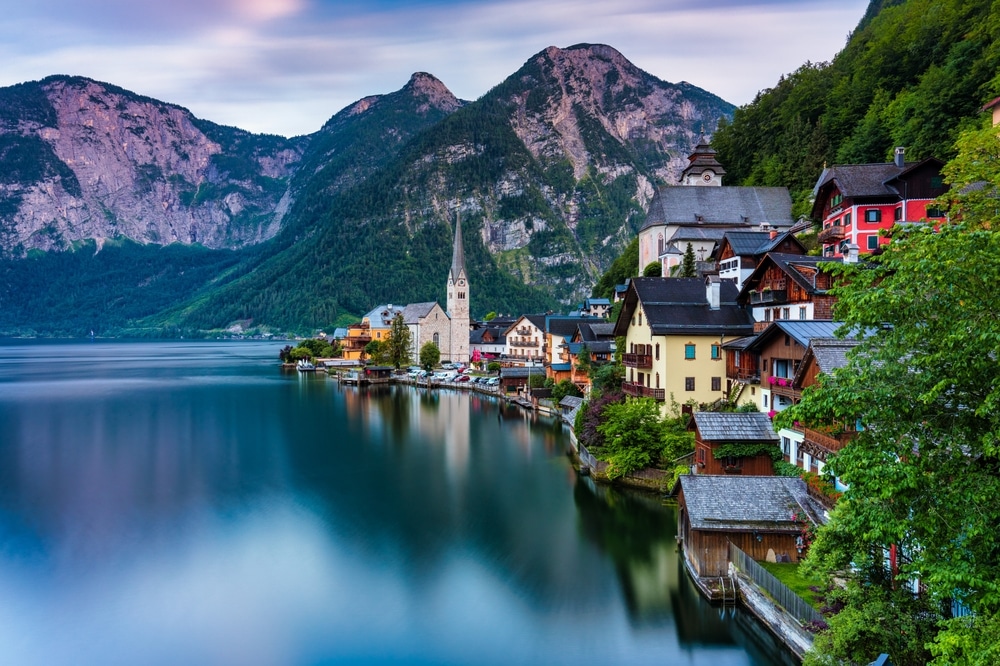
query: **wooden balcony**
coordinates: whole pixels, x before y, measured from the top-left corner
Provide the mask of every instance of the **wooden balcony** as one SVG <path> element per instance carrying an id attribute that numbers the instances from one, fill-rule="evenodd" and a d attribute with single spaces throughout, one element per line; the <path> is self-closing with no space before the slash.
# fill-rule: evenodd
<path id="1" fill-rule="evenodd" d="M 830 434 L 804 427 L 798 429 L 802 432 L 805 441 L 824 449 L 830 453 L 837 453 L 858 434 L 854 431 L 847 431 L 835 434 Z"/>
<path id="2" fill-rule="evenodd" d="M 778 303 L 782 303 L 787 301 L 787 289 L 769 289 L 758 292 L 751 292 L 751 304 Z"/>
<path id="3" fill-rule="evenodd" d="M 760 375 L 759 370 L 746 368 L 727 369 L 727 379 L 753 384 L 760 384 Z"/>
<path id="4" fill-rule="evenodd" d="M 625 353 L 623 356 L 623 363 L 625 367 L 638 368 L 652 368 L 652 355 L 650 354 Z"/>
<path id="5" fill-rule="evenodd" d="M 509 344 L 513 347 L 539 347 L 539 341 L 526 339 L 510 339 Z"/>
<path id="6" fill-rule="evenodd" d="M 656 389 L 643 386 L 635 383 L 625 382 L 622 386 L 623 393 L 630 396 L 637 397 L 649 397 L 661 402 L 665 400 L 665 389 Z"/>
<path id="7" fill-rule="evenodd" d="M 837 243 L 845 239 L 845 235 L 844 228 L 836 224 L 821 231 L 818 236 L 818 242 L 822 244 L 828 244 Z"/>

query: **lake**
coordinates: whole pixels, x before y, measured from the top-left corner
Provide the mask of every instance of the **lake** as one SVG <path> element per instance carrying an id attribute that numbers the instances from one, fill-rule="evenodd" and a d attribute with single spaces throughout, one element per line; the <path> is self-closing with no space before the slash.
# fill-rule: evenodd
<path id="1" fill-rule="evenodd" d="M 795 664 L 795 660 L 745 613 L 712 607 L 698 596 L 678 563 L 675 510 L 656 497 L 615 491 L 578 477 L 564 454 L 568 437 L 559 423 L 501 405 L 495 398 L 457 391 L 386 387 L 370 390 L 343 386 L 321 374 L 303 375 L 279 369 L 277 342 L 72 342 L 0 341 L 0 663 L 7 664 L 707 664 Z"/>

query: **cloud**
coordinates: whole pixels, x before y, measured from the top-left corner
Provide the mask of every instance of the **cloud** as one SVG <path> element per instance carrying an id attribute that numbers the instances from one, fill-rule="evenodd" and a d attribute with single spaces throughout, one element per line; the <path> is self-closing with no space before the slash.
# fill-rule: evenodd
<path id="1" fill-rule="evenodd" d="M 331 115 L 359 98 L 400 89 L 415 70 L 437 75 L 459 98 L 475 99 L 519 68 L 529 57 L 551 45 L 563 47 L 582 42 L 610 44 L 645 71 L 669 81 L 685 80 L 735 103 L 745 103 L 807 60 L 820 61 L 832 58 L 863 13 L 867 0 L 763 0 L 750 4 L 736 0 L 722 0 L 705 9 L 679 0 L 588 0 L 459 2 L 383 0 L 366 3 L 322 0 L 173 0 L 169 3 L 148 3 L 131 0 L 42 0 L 17 4 L 0 27 L 0 84 L 7 85 L 56 73 L 82 74 L 190 108 L 200 117 L 257 131 L 297 134 L 315 131 Z"/>

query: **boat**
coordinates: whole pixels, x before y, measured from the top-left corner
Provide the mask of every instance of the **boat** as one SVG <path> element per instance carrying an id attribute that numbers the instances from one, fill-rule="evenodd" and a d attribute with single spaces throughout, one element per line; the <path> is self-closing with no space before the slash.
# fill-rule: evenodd
<path id="1" fill-rule="evenodd" d="M 316 370 L 316 366 L 310 361 L 305 359 L 301 359 L 296 363 L 296 367 L 299 372 L 313 372 Z"/>

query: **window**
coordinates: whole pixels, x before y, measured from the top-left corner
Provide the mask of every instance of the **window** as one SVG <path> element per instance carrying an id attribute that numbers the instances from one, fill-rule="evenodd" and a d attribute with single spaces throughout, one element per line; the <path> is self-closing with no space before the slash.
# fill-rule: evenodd
<path id="1" fill-rule="evenodd" d="M 843 196 L 841 194 L 837 194 L 832 197 L 830 203 L 830 208 L 835 208 L 841 204 L 843 200 Z"/>
<path id="2" fill-rule="evenodd" d="M 771 320 L 771 313 L 770 309 L 765 309 L 764 314 L 764 321 L 766 322 L 770 322 Z"/>
<path id="3" fill-rule="evenodd" d="M 773 318 L 776 322 L 777 321 L 781 319 L 781 312 L 780 308 L 774 308 L 773 311 Z"/>
<path id="4" fill-rule="evenodd" d="M 695 391 L 695 377 L 685 377 L 685 391 Z"/>
<path id="5" fill-rule="evenodd" d="M 638 317 L 638 325 L 641 326 L 642 326 L 642 312 L 639 312 Z"/>
<path id="6" fill-rule="evenodd" d="M 878 236 L 874 235 L 870 235 L 867 240 L 867 249 L 872 250 L 877 249 L 879 244 Z"/>
<path id="7" fill-rule="evenodd" d="M 721 346 L 717 344 L 713 344 L 711 347 L 711 358 L 714 360 L 719 360 L 721 357 Z"/>
<path id="8" fill-rule="evenodd" d="M 931 188 L 939 188 L 943 187 L 943 180 L 941 176 L 932 176 L 930 183 Z"/>
<path id="9" fill-rule="evenodd" d="M 852 214 L 850 213 L 846 213 L 843 218 L 842 225 L 846 227 L 851 226 L 852 222 Z"/>
<path id="10" fill-rule="evenodd" d="M 901 221 L 903 218 L 903 208 L 901 207 L 897 207 L 894 211 L 894 221 Z"/>
<path id="11" fill-rule="evenodd" d="M 436 332 L 433 335 L 433 341 L 434 345 L 440 347 L 440 334 Z"/>
<path id="12" fill-rule="evenodd" d="M 789 334 L 786 333 L 784 336 L 784 346 L 790 346 L 790 338 Z"/>
<path id="13" fill-rule="evenodd" d="M 878 209 L 870 209 L 865 212 L 865 221 L 869 223 L 877 223 L 881 222 L 881 211 Z"/>
<path id="14" fill-rule="evenodd" d="M 781 444 L 782 452 L 786 457 L 790 455 L 791 449 L 791 440 L 787 437 L 781 437 Z"/>
<path id="15" fill-rule="evenodd" d="M 945 216 L 941 208 L 935 207 L 928 207 L 926 210 L 926 216 L 929 218 L 941 218 Z"/>
<path id="16" fill-rule="evenodd" d="M 805 320 L 807 317 L 807 308 L 804 306 L 800 306 L 799 309 L 799 314 L 798 316 L 799 320 Z"/>
<path id="17" fill-rule="evenodd" d="M 782 318 L 786 320 L 790 319 L 790 308 L 785 307 L 787 308 L 783 308 L 782 314 Z"/>
<path id="18" fill-rule="evenodd" d="M 711 377 L 711 391 L 721 391 L 721 377 Z"/>
<path id="19" fill-rule="evenodd" d="M 705 451 L 703 448 L 699 447 L 697 450 L 697 461 L 700 465 L 704 466 L 706 458 Z"/>
<path id="20" fill-rule="evenodd" d="M 685 345 L 685 360 L 692 360 L 696 358 L 696 348 L 695 344 L 689 343 Z"/>
<path id="21" fill-rule="evenodd" d="M 655 378 L 655 386 L 658 390 L 660 387 L 660 373 L 657 372 Z"/>
<path id="22" fill-rule="evenodd" d="M 762 404 L 764 408 L 768 408 L 768 395 L 766 394 L 762 394 Z"/>
<path id="23" fill-rule="evenodd" d="M 658 342 L 655 346 L 655 359 L 658 360 L 660 359 L 660 345 Z"/>

